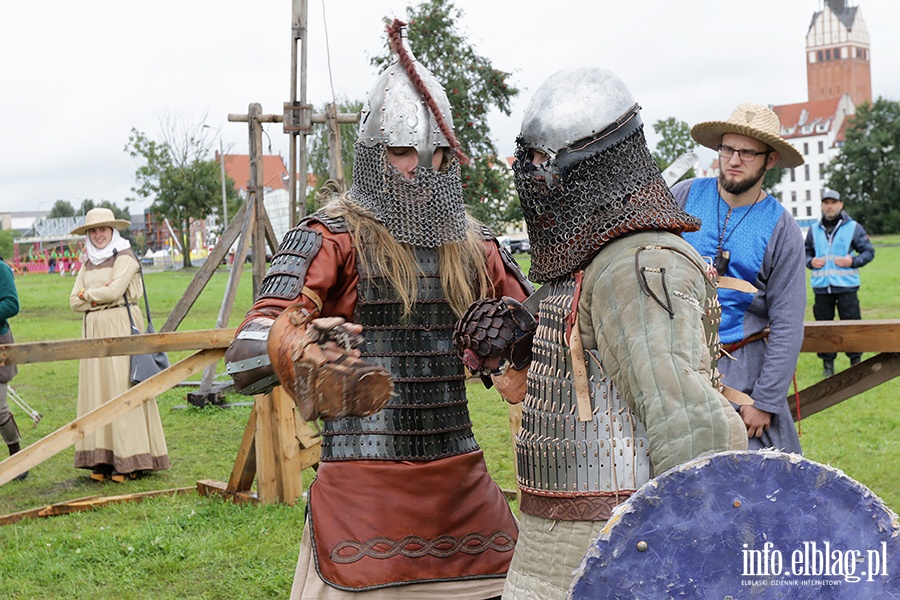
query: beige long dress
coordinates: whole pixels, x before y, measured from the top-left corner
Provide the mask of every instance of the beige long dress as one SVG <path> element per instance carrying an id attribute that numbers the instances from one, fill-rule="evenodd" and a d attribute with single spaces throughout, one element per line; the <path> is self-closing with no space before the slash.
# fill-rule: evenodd
<path id="1" fill-rule="evenodd" d="M 92 468 L 102 465 L 110 465 L 120 473 L 168 469 L 170 463 L 156 400 L 149 400 L 115 421 L 76 443 L 74 464 L 76 468 Z M 78 273 L 70 298 L 71 310 L 84 313 L 82 337 L 86 339 L 128 335 L 132 332 L 124 298 L 127 288 L 129 303 L 134 303 L 144 296 L 137 258 L 129 251 L 125 251 L 97 266 L 87 261 Z M 126 391 L 131 387 L 129 374 L 130 360 L 128 355 L 80 360 L 77 414 L 80 417 Z M 136 326 L 142 332 L 144 322 L 140 309 L 132 304 L 130 308 Z M 83 288 L 83 300 L 77 296 Z"/>

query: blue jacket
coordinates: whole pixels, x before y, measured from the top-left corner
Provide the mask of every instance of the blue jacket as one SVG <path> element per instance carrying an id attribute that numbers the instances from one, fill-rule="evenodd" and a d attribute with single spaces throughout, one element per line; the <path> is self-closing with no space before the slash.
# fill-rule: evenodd
<path id="1" fill-rule="evenodd" d="M 722 343 L 731 343 L 770 328 L 769 338 L 749 343 L 718 363 L 724 384 L 752 396 L 755 407 L 772 414 L 771 426 L 762 437 L 751 440 L 751 448 L 774 447 L 787 452 L 802 452 L 786 398 L 803 341 L 807 286 L 803 258 L 803 237 L 797 222 L 774 197 L 767 195 L 753 208 L 749 206 L 735 208 L 725 224 L 729 207 L 719 195 L 715 178 L 687 180 L 674 185 L 671 191 L 677 202 L 689 213 L 702 219 L 701 231 L 682 235 L 702 254 L 712 260 L 716 253 L 720 235 L 731 258 L 726 275 L 747 281 L 758 289 L 755 294 L 720 287 L 719 295 L 723 311 L 719 334 Z"/>
<path id="2" fill-rule="evenodd" d="M 837 293 L 857 291 L 860 285 L 859 268 L 869 263 L 874 257 L 875 250 L 864 228 L 850 217 L 845 211 L 841 211 L 839 220 L 832 232 L 828 235 L 821 220 L 809 228 L 805 241 L 806 263 L 807 268 L 812 269 L 811 283 L 814 293 Z M 852 255 L 852 265 L 848 267 L 840 267 L 834 264 L 834 258 Z M 813 269 L 811 262 L 814 257 L 826 258 L 826 263 L 823 268 Z"/>

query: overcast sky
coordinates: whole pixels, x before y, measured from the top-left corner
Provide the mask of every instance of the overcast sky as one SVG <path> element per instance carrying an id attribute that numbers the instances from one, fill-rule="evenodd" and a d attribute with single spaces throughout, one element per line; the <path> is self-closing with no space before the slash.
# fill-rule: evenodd
<path id="1" fill-rule="evenodd" d="M 162 118 L 205 121 L 221 133 L 226 152 L 247 153 L 247 124 L 227 122 L 228 113 L 246 113 L 249 103 L 260 102 L 265 113 L 279 114 L 290 97 L 291 0 L 155 0 L 151 3 L 116 0 L 33 0 L 26 2 L 4 2 L 0 34 L 0 211 L 49 210 L 58 198 L 79 206 L 83 199 L 109 200 L 125 208 L 137 163 L 123 151 L 132 127 L 158 138 Z M 566 66 L 595 65 L 609 68 L 624 79 L 641 105 L 651 147 L 655 144 L 651 123 L 672 116 L 689 123 L 726 117 L 742 101 L 783 104 L 806 101 L 805 35 L 821 0 L 756 0 L 752 2 L 722 2 L 718 0 L 553 0 L 455 0 L 464 15 L 458 26 L 482 56 L 489 57 L 497 68 L 513 73 L 512 82 L 522 90 L 509 117 L 497 113 L 492 119 L 492 137 L 503 155 L 511 155 L 526 101 L 545 78 Z M 404 18 L 410 0 L 309 0 L 308 99 L 318 107 L 332 98 L 328 58 L 336 98 L 364 99 L 377 74 L 368 61 L 384 47 L 383 16 Z M 900 3 L 895 0 L 858 0 L 871 40 L 873 95 L 900 100 Z M 287 154 L 287 138 L 279 124 L 266 125 L 274 153 Z M 148 203 L 131 204 L 134 213 Z"/>

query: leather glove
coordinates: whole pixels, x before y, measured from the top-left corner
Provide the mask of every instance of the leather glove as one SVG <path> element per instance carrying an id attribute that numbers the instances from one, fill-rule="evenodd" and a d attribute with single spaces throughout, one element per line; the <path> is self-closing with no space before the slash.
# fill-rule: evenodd
<path id="1" fill-rule="evenodd" d="M 294 305 L 285 309 L 274 322 L 269 333 L 268 350 L 274 371 L 285 389 L 295 401 L 302 418 L 309 420 L 368 416 L 383 408 L 390 398 L 393 391 L 392 377 L 385 368 L 362 359 L 356 347 L 362 345 L 361 326 L 348 323 L 341 317 L 313 318 L 301 305 Z"/>

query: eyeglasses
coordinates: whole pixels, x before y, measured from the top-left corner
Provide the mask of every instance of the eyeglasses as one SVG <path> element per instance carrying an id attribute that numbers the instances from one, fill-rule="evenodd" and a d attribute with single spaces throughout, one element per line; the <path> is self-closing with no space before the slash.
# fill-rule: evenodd
<path id="1" fill-rule="evenodd" d="M 738 150 L 729 146 L 723 145 L 719 145 L 716 150 L 721 158 L 730 159 L 736 151 L 743 162 L 753 162 L 758 155 L 767 155 L 774 151 L 773 150 L 759 151 L 748 149 L 742 149 Z"/>

